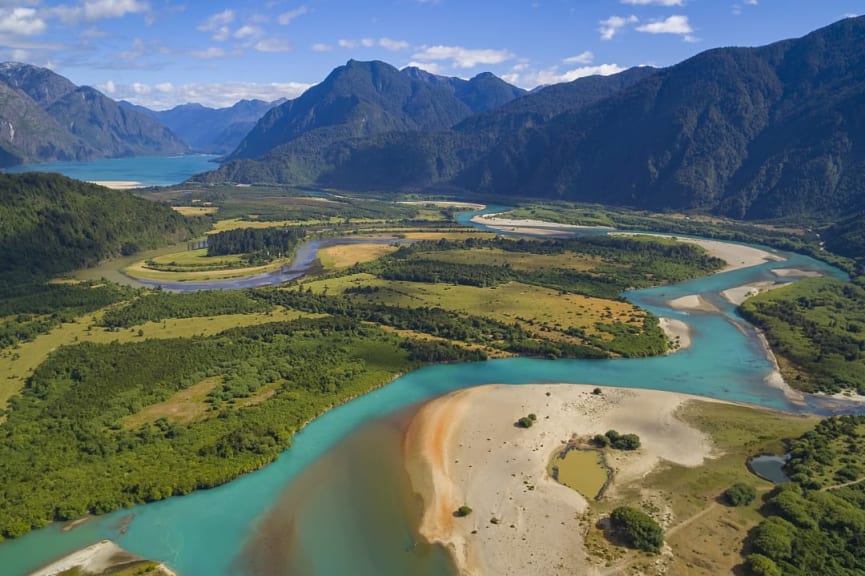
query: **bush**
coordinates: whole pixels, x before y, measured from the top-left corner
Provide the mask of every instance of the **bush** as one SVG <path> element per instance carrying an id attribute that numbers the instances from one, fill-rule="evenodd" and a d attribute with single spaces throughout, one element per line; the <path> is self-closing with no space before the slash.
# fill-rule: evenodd
<path id="1" fill-rule="evenodd" d="M 756 490 L 753 486 L 739 482 L 734 484 L 724 492 L 724 498 L 727 503 L 732 506 L 745 506 L 753 502 L 756 497 Z"/>
<path id="2" fill-rule="evenodd" d="M 596 434 L 592 439 L 592 444 L 601 448 L 605 448 L 610 445 L 610 441 L 608 436 L 601 434 Z"/>
<path id="3" fill-rule="evenodd" d="M 754 553 L 749 555 L 746 561 L 746 566 L 748 573 L 754 576 L 782 576 L 782 571 L 773 560 L 763 555 Z"/>
<path id="4" fill-rule="evenodd" d="M 525 428 L 530 428 L 534 424 L 537 419 L 536 415 L 532 413 L 526 416 L 519 418 L 516 424 L 518 427 Z"/>
<path id="5" fill-rule="evenodd" d="M 663 544 L 663 532 L 661 528 L 650 516 L 639 510 L 624 506 L 614 509 L 610 517 L 611 526 L 615 534 L 623 540 L 627 546 L 648 552 L 657 553 Z"/>
<path id="6" fill-rule="evenodd" d="M 605 434 L 606 441 L 601 439 L 601 435 L 596 435 L 593 439 L 593 443 L 601 447 L 605 447 L 609 445 L 618 450 L 635 450 L 639 448 L 641 444 L 640 438 L 635 434 L 620 434 L 615 430 L 608 430 Z"/>
<path id="7" fill-rule="evenodd" d="M 471 514 L 473 510 L 469 506 L 465 505 L 463 505 L 458 508 L 455 512 L 455 516 L 460 517 L 465 517 Z"/>

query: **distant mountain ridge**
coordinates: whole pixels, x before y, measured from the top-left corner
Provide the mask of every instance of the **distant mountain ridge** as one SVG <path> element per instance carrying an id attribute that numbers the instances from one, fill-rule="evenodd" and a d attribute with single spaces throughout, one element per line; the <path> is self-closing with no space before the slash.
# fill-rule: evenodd
<path id="1" fill-rule="evenodd" d="M 228 159 L 253 158 L 269 153 L 301 136 L 305 136 L 330 143 L 352 138 L 365 137 L 395 131 L 437 130 L 447 128 L 475 113 L 491 109 L 523 95 L 526 91 L 510 85 L 491 74 L 481 74 L 469 80 L 436 76 L 414 68 L 407 68 L 401 71 L 381 61 L 362 62 L 351 60 L 332 71 L 325 80 L 309 89 L 300 96 L 273 109 L 263 117 Z"/>
<path id="2" fill-rule="evenodd" d="M 691 210 L 747 219 L 760 219 L 792 216 L 823 219 L 865 210 L 865 16 L 843 20 L 805 36 L 756 48 L 721 48 L 707 51 L 667 69 L 627 71 L 632 76 L 585 79 L 536 91 L 486 114 L 469 116 L 449 130 L 418 128 L 409 135 L 397 125 L 376 134 L 354 133 L 343 139 L 314 138 L 312 131 L 261 147 L 246 148 L 260 153 L 253 158 L 225 164 L 218 172 L 200 176 L 203 181 L 274 182 L 340 187 L 348 190 L 429 191 L 482 194 L 488 197 L 536 197 L 608 203 L 653 210 Z"/>
<path id="3" fill-rule="evenodd" d="M 60 160 L 87 160 L 99 158 L 141 155 L 164 155 L 185 153 L 189 148 L 160 123 L 138 111 L 124 108 L 92 87 L 77 87 L 69 80 L 47 69 L 19 63 L 0 63 L 0 96 L 4 105 L 0 108 L 0 167 L 26 163 Z"/>
<path id="4" fill-rule="evenodd" d="M 197 103 L 183 104 L 167 110 L 157 111 L 123 101 L 119 102 L 121 106 L 138 110 L 159 121 L 187 144 L 195 152 L 218 154 L 227 154 L 234 150 L 262 116 L 271 109 L 285 102 L 285 98 L 270 102 L 259 100 L 242 100 L 229 107 L 221 108 L 210 108 Z"/>

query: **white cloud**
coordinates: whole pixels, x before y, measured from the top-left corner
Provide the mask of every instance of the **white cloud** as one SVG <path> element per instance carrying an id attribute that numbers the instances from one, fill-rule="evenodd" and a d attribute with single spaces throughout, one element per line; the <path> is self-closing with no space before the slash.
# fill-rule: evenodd
<path id="1" fill-rule="evenodd" d="M 510 83 L 529 89 L 539 86 L 568 82 L 584 77 L 596 75 L 606 76 L 621 72 L 626 69 L 614 63 L 591 66 L 584 66 L 561 72 L 557 67 L 532 71 L 518 70 L 515 66 L 509 74 L 503 75 L 503 79 Z"/>
<path id="2" fill-rule="evenodd" d="M 255 44 L 255 49 L 260 52 L 285 52 L 291 49 L 289 42 L 287 40 L 276 38 L 272 38 L 268 39 L 262 40 Z"/>
<path id="3" fill-rule="evenodd" d="M 109 18 L 119 18 L 131 13 L 140 13 L 149 11 L 150 7 L 148 3 L 135 0 L 86 0 L 83 5 L 84 17 L 88 20 L 95 20 Z"/>
<path id="4" fill-rule="evenodd" d="M 421 69 L 432 74 L 442 74 L 442 68 L 440 64 L 433 62 L 423 62 L 411 61 L 405 67 L 412 67 Z"/>
<path id="5" fill-rule="evenodd" d="M 583 53 L 570 57 L 564 59 L 563 62 L 570 64 L 588 64 L 592 62 L 594 58 L 594 54 L 590 51 L 584 51 Z"/>
<path id="6" fill-rule="evenodd" d="M 116 88 L 115 84 L 112 80 L 108 80 L 103 84 L 97 86 L 98 89 L 107 94 L 111 95 L 116 92 Z"/>
<path id="7" fill-rule="evenodd" d="M 334 48 L 333 46 L 325 43 L 316 43 L 311 46 L 312 50 L 316 52 L 328 52 L 333 50 Z"/>
<path id="8" fill-rule="evenodd" d="M 309 10 L 305 5 L 300 7 L 280 14 L 277 18 L 277 22 L 282 25 L 287 25 L 297 18 L 309 12 Z"/>
<path id="9" fill-rule="evenodd" d="M 227 26 L 221 26 L 212 33 L 211 40 L 218 42 L 223 42 L 227 40 L 231 35 L 231 29 Z"/>
<path id="10" fill-rule="evenodd" d="M 217 47 L 210 47 L 205 50 L 201 50 L 193 51 L 190 54 L 192 57 L 202 59 L 212 59 L 224 57 L 226 53 L 224 49 Z"/>
<path id="11" fill-rule="evenodd" d="M 643 6 L 647 5 L 670 6 L 683 6 L 685 2 L 682 0 L 620 0 L 622 4 L 633 5 L 638 5 Z"/>
<path id="12" fill-rule="evenodd" d="M 451 66 L 463 69 L 472 68 L 480 64 L 488 65 L 501 63 L 514 58 L 514 54 L 508 50 L 484 49 L 470 49 L 458 46 L 448 46 L 438 45 L 424 47 L 413 55 L 414 59 L 421 62 L 440 61 L 449 61 Z"/>
<path id="13" fill-rule="evenodd" d="M 32 36 L 44 32 L 47 27 L 46 22 L 40 17 L 35 9 L 31 8 L 16 7 L 9 9 L 0 9 L 0 34 L 8 34 L 18 36 Z"/>
<path id="14" fill-rule="evenodd" d="M 636 31 L 653 34 L 666 34 L 689 35 L 693 32 L 693 28 L 691 27 L 687 16 L 679 15 L 674 15 L 662 20 L 653 21 L 637 27 Z"/>
<path id="15" fill-rule="evenodd" d="M 371 38 L 364 38 L 360 39 L 339 39 L 337 43 L 339 47 L 349 49 L 354 49 L 360 47 L 364 47 L 368 48 L 376 45 L 376 41 Z"/>
<path id="16" fill-rule="evenodd" d="M 605 20 L 599 22 L 600 26 L 598 30 L 600 32 L 602 40 L 610 40 L 617 34 L 627 25 L 636 23 L 640 20 L 635 15 L 631 15 L 627 17 L 613 16 Z"/>
<path id="17" fill-rule="evenodd" d="M 262 29 L 256 26 L 250 25 L 244 25 L 238 29 L 234 32 L 233 37 L 237 39 L 247 39 L 256 38 L 260 37 L 263 33 Z"/>
<path id="18" fill-rule="evenodd" d="M 196 28 L 200 31 L 215 31 L 233 22 L 235 18 L 235 12 L 229 8 L 223 11 L 212 15 Z"/>
<path id="19" fill-rule="evenodd" d="M 112 98 L 125 100 L 157 110 L 168 109 L 180 104 L 196 102 L 206 106 L 218 108 L 230 106 L 243 99 L 256 99 L 271 101 L 281 98 L 295 98 L 304 92 L 311 85 L 297 82 L 279 83 L 246 83 L 236 82 L 207 84 L 195 83 L 179 85 L 165 84 L 158 84 L 152 87 L 140 83 L 127 84 L 112 84 Z M 109 94 L 107 83 L 96 87 Z"/>
<path id="20" fill-rule="evenodd" d="M 408 49 L 410 46 L 409 42 L 396 40 L 385 37 L 378 39 L 379 45 L 387 50 L 394 51 L 398 51 Z"/>

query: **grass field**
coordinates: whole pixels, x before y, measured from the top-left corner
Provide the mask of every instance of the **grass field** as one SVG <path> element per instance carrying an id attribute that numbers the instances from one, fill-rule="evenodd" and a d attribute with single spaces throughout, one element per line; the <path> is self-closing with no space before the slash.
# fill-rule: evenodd
<path id="1" fill-rule="evenodd" d="M 482 248 L 478 249 L 454 250 L 443 252 L 431 252 L 424 255 L 425 259 L 468 265 L 480 264 L 491 265 L 501 265 L 508 264 L 513 269 L 523 271 L 534 271 L 559 268 L 583 272 L 592 270 L 604 262 L 600 258 L 589 255 L 567 252 L 551 255 L 510 252 L 493 248 Z"/>
<path id="2" fill-rule="evenodd" d="M 409 308 L 434 307 L 481 316 L 508 323 L 518 322 L 531 332 L 545 331 L 547 339 L 552 336 L 550 332 L 561 332 L 571 327 L 584 329 L 586 333 L 611 338 L 609 334 L 597 332 L 595 322 L 629 321 L 634 318 L 641 323 L 646 314 L 637 307 L 625 302 L 607 300 L 573 294 L 562 294 L 554 290 L 515 282 L 484 288 L 470 286 L 390 281 L 376 278 L 369 274 L 356 274 L 347 276 L 307 282 L 303 285 L 318 293 L 339 294 L 352 287 L 372 286 L 380 288 L 376 293 L 352 295 L 359 300 Z"/>
<path id="3" fill-rule="evenodd" d="M 38 336 L 32 341 L 21 344 L 16 348 L 0 352 L 0 407 L 5 406 L 8 399 L 22 389 L 26 379 L 38 365 L 42 363 L 51 351 L 61 346 L 87 341 L 101 343 L 134 341 L 143 338 L 183 338 L 199 335 L 206 336 L 215 334 L 231 328 L 273 322 L 291 320 L 301 317 L 315 317 L 316 315 L 278 308 L 269 313 L 227 315 L 203 318 L 168 319 L 162 322 L 148 323 L 126 330 L 113 331 L 93 326 L 102 315 L 104 310 L 80 318 L 75 323 L 63 324 L 46 334 Z M 138 335 L 141 329 L 142 336 Z"/>
<path id="4" fill-rule="evenodd" d="M 368 262 L 389 254 L 397 250 L 396 246 L 380 244 L 356 244 L 352 245 L 342 245 L 327 247 L 319 250 L 318 256 L 324 270 L 331 270 L 349 267 L 355 264 Z"/>
<path id="5" fill-rule="evenodd" d="M 598 505 L 599 512 L 608 512 L 614 507 L 625 503 L 662 516 L 668 512 L 671 519 L 665 535 L 666 542 L 673 549 L 673 560 L 667 571 L 670 575 L 700 575 L 731 574 L 735 566 L 743 562 L 740 552 L 748 531 L 763 519 L 758 510 L 762 504 L 760 496 L 749 506 L 731 508 L 720 501 L 721 493 L 737 481 L 755 486 L 760 494 L 768 492 L 774 485 L 754 475 L 747 469 L 746 462 L 752 456 L 764 453 L 783 453 L 782 440 L 796 437 L 813 427 L 820 419 L 793 415 L 756 408 L 709 402 L 694 401 L 684 407 L 680 417 L 711 437 L 718 456 L 693 469 L 664 463 L 637 484 L 619 488 L 615 502 L 603 502 Z M 598 555 L 616 554 L 596 528 L 589 527 L 589 539 Z M 642 562 L 635 556 L 634 568 Z"/>
<path id="6" fill-rule="evenodd" d="M 212 215 L 218 212 L 219 208 L 215 206 L 172 206 L 172 209 L 184 216 L 199 216 Z"/>

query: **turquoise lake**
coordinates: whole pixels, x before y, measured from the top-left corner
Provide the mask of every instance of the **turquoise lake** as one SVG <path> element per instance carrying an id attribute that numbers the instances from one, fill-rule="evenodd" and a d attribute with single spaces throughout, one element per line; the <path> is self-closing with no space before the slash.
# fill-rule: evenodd
<path id="1" fill-rule="evenodd" d="M 32 171 L 58 173 L 77 179 L 87 181 L 132 181 L 139 182 L 144 186 L 165 186 L 181 183 L 196 174 L 216 169 L 219 165 L 213 162 L 216 156 L 206 155 L 184 155 L 165 157 L 138 157 L 105 159 L 82 162 L 57 162 L 18 166 L 2 170 L 8 173 L 20 173 Z"/>
<path id="2" fill-rule="evenodd" d="M 424 547 L 413 540 L 411 523 L 418 510 L 400 477 L 399 461 L 385 455 L 399 453 L 399 416 L 420 402 L 457 389 L 481 384 L 572 383 L 668 390 L 792 411 L 829 412 L 839 407 L 810 399 L 807 407 L 792 405 L 781 392 L 763 382 L 773 367 L 754 331 L 717 292 L 753 281 L 775 279 L 771 268 L 800 268 L 843 277 L 842 273 L 806 256 L 786 254 L 788 260 L 720 274 L 677 285 L 625 293 L 628 300 L 659 315 L 681 319 L 692 327 L 692 347 L 669 356 L 643 359 L 571 360 L 508 359 L 466 364 L 432 366 L 409 373 L 386 386 L 332 410 L 310 423 L 276 462 L 221 487 L 109 514 L 92 520 L 66 533 L 56 524 L 0 545 L 0 565 L 5 576 L 22 576 L 53 559 L 107 537 L 138 555 L 165 562 L 181 576 L 228 576 L 284 574 L 325 575 L 348 573 L 359 576 L 411 573 L 433 576 L 453 574 L 448 560 L 434 547 Z M 664 303 L 679 296 L 700 293 L 720 307 L 721 313 L 688 313 L 670 309 Z M 87 174 L 85 179 L 134 179 L 130 176 L 110 178 Z M 264 554 L 273 556 L 273 565 L 258 564 Z M 380 510 L 383 517 L 370 519 L 370 514 Z M 379 457 L 357 460 L 358 454 Z M 274 517 L 279 526 L 270 531 Z"/>

